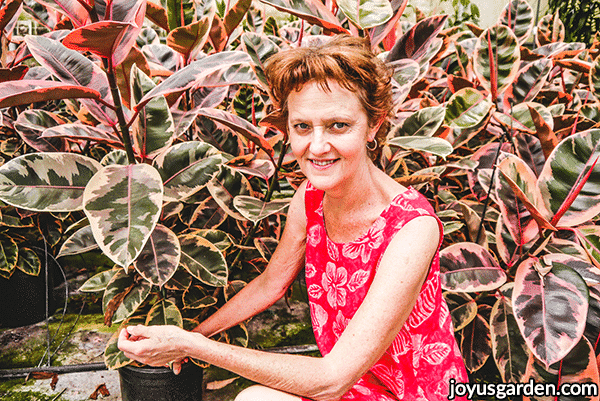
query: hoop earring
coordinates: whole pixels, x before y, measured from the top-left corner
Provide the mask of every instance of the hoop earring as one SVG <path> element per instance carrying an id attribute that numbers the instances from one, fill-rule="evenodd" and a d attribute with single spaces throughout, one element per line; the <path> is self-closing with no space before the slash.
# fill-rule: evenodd
<path id="1" fill-rule="evenodd" d="M 378 144 L 376 140 L 372 140 L 367 142 L 366 147 L 369 151 L 374 151 L 378 148 Z"/>

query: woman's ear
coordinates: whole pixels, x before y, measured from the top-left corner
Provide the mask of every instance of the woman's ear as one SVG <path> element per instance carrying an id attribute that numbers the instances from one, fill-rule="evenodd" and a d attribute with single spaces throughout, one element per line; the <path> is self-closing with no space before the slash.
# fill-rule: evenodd
<path id="1" fill-rule="evenodd" d="M 376 124 L 370 127 L 368 137 L 368 141 L 370 142 L 374 140 L 375 140 L 376 135 L 379 130 L 384 122 L 385 120 L 385 118 L 380 118 L 382 119 L 378 120 Z"/>

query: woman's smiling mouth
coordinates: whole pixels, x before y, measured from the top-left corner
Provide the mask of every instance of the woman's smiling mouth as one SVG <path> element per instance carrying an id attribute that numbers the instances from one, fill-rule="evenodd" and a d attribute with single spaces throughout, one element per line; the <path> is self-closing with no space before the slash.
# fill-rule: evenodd
<path id="1" fill-rule="evenodd" d="M 326 167 L 334 163 L 340 159 L 326 160 L 321 160 L 309 159 L 313 165 L 317 166 L 318 167 Z"/>

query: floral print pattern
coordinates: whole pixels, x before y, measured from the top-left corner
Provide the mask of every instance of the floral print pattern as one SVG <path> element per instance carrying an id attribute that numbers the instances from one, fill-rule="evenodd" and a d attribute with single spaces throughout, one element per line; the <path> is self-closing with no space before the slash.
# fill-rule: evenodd
<path id="1" fill-rule="evenodd" d="M 307 220 L 306 277 L 312 322 L 316 340 L 322 355 L 329 353 L 342 334 L 366 295 L 373 279 L 380 259 L 393 236 L 411 219 L 422 215 L 435 216 L 433 210 L 425 198 L 412 188 L 396 196 L 366 233 L 354 241 L 341 244 L 336 243 L 327 236 L 323 215 L 323 192 L 315 189 L 309 182 L 305 194 Z M 453 378 L 458 382 L 469 382 L 459 349 L 454 337 L 451 318 L 446 304 L 442 298 L 439 275 L 439 255 L 435 254 L 428 276 L 420 291 L 415 305 L 408 318 L 387 351 L 341 400 L 376 401 L 421 400 L 436 401 L 447 400 L 449 379 Z"/>

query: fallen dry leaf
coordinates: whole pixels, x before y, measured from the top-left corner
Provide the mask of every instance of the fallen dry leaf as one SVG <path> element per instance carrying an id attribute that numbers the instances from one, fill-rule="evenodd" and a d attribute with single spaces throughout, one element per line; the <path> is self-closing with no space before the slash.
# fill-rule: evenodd
<path id="1" fill-rule="evenodd" d="M 230 384 L 239 378 L 240 377 L 236 377 L 228 379 L 217 381 L 212 381 L 214 382 L 207 383 L 206 389 L 209 390 L 217 390 L 221 389 Z"/>
<path id="2" fill-rule="evenodd" d="M 91 399 L 96 400 L 98 397 L 100 395 L 104 397 L 109 396 L 110 394 L 104 382 L 103 384 L 98 385 L 95 390 L 89 397 Z"/>

